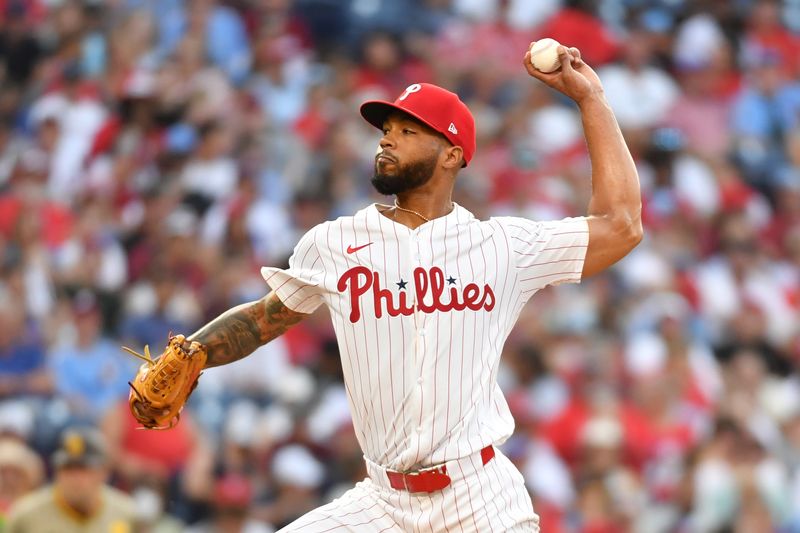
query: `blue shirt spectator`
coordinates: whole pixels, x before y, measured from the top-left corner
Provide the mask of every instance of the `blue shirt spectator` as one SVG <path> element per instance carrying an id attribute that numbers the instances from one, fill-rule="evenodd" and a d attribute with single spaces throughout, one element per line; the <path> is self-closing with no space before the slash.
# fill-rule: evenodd
<path id="1" fill-rule="evenodd" d="M 8 305 L 1 305 L 0 310 L 0 400 L 24 395 L 48 393 L 51 389 L 51 383 L 45 363 L 45 350 L 43 341 L 35 329 L 26 324 L 24 312 L 20 306 Z"/>
<path id="2" fill-rule="evenodd" d="M 102 322 L 99 310 L 92 296 L 77 296 L 73 311 L 76 333 L 75 343 L 55 348 L 50 355 L 50 364 L 54 376 L 56 392 L 67 402 L 72 417 L 80 421 L 95 422 L 112 406 L 121 399 L 127 396 L 128 387 L 127 382 L 135 372 L 138 365 L 135 359 L 124 353 L 118 344 L 102 336 L 101 329 Z"/>
<path id="3" fill-rule="evenodd" d="M 3 378 L 17 378 L 41 369 L 45 361 L 43 347 L 40 343 L 33 339 L 28 339 L 23 337 L 20 341 L 0 349 L 0 373 Z"/>
<path id="4" fill-rule="evenodd" d="M 751 87 L 744 89 L 735 102 L 732 111 L 732 126 L 735 133 L 769 140 L 775 134 L 781 135 L 785 132 L 797 127 L 800 117 L 800 83 L 788 83 L 778 88 L 773 94 L 767 94 L 755 87 Z"/>
<path id="5" fill-rule="evenodd" d="M 246 28 L 241 17 L 237 11 L 229 7 L 220 5 L 214 0 L 204 0 L 192 2 L 192 17 L 187 16 L 186 2 L 179 0 L 167 0 L 156 2 L 134 2 L 134 4 L 146 3 L 147 7 L 151 10 L 159 25 L 159 55 L 163 58 L 171 53 L 194 23 L 203 24 L 206 49 L 209 59 L 227 75 L 235 85 L 245 80 L 250 70 L 252 56 Z"/>

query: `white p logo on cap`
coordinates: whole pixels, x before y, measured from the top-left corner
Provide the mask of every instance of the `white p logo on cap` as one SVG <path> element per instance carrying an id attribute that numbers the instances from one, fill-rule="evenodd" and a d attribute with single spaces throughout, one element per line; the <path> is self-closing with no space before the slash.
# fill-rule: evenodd
<path id="1" fill-rule="evenodd" d="M 403 101 L 404 100 L 411 94 L 420 91 L 422 87 L 418 82 L 407 87 L 403 93 L 398 99 L 399 101 Z"/>

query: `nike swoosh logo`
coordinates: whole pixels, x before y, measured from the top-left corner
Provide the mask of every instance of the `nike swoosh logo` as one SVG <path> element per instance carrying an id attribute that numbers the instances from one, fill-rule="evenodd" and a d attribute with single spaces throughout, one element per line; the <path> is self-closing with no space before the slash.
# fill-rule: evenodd
<path id="1" fill-rule="evenodd" d="M 354 253 L 374 243 L 370 242 L 370 243 L 356 247 L 351 246 L 353 245 L 348 245 L 346 251 L 349 255 L 350 254 Z"/>

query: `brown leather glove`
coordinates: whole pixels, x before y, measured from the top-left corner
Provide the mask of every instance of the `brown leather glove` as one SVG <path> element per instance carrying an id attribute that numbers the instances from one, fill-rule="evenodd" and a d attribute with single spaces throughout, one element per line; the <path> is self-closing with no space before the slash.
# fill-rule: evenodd
<path id="1" fill-rule="evenodd" d="M 181 410 L 196 386 L 207 359 L 206 347 L 195 341 L 190 343 L 188 349 L 184 347 L 186 340 L 183 335 L 173 335 L 170 339 L 163 353 L 155 360 L 151 358 L 148 346 L 144 346 L 146 354 L 142 355 L 124 346 L 124 350 L 144 361 L 133 381 L 129 382 L 131 389 L 129 396 L 129 406 L 134 417 L 147 429 L 170 429 L 178 423 Z"/>

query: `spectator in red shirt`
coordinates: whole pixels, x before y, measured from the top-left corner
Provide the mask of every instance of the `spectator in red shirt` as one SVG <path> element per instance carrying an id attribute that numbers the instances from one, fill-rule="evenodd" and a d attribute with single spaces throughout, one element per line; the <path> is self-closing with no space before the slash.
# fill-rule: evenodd
<path id="1" fill-rule="evenodd" d="M 781 66 L 785 69 L 785 73 L 794 79 L 800 72 L 800 38 L 786 29 L 781 20 L 782 3 L 776 0 L 758 0 L 752 7 L 746 19 L 747 27 L 743 40 L 743 48 L 746 49 L 751 46 L 757 46 L 774 52 L 781 60 Z"/>

